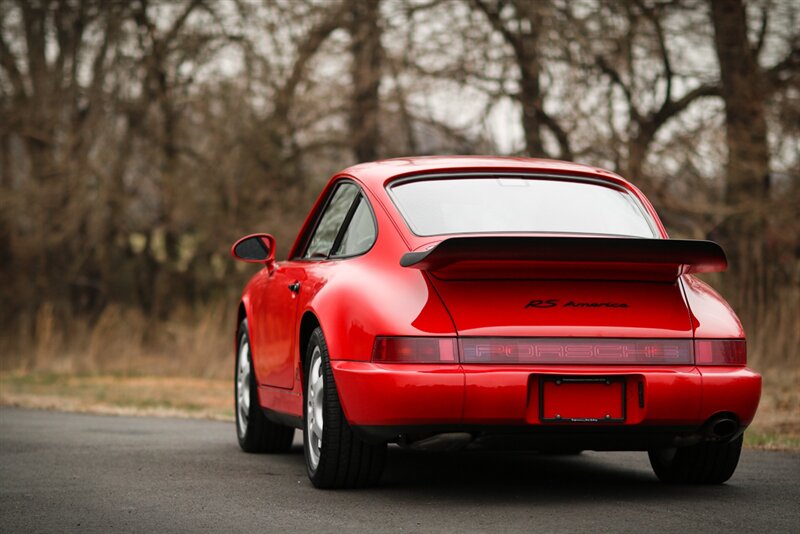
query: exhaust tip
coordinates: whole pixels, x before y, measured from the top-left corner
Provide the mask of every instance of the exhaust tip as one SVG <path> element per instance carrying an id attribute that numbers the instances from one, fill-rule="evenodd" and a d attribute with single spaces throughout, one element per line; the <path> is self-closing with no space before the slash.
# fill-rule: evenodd
<path id="1" fill-rule="evenodd" d="M 739 425 L 737 421 L 731 418 L 726 417 L 722 417 L 712 421 L 709 428 L 711 437 L 722 440 L 730 438 L 738 431 Z"/>

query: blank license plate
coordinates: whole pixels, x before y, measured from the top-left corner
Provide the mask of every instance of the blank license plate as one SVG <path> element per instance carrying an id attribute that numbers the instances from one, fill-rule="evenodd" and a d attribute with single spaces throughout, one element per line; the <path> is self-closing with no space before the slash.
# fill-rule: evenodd
<path id="1" fill-rule="evenodd" d="M 544 422 L 623 422 L 625 418 L 625 380 L 621 377 L 549 377 L 541 377 L 539 386 L 540 398 L 540 420 Z"/>

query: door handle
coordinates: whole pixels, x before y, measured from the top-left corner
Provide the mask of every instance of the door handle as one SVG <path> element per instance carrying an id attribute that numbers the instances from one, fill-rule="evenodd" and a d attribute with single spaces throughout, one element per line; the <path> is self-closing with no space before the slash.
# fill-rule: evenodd
<path id="1" fill-rule="evenodd" d="M 288 289 L 294 293 L 298 293 L 301 285 L 299 281 L 297 281 L 293 283 L 288 285 Z"/>

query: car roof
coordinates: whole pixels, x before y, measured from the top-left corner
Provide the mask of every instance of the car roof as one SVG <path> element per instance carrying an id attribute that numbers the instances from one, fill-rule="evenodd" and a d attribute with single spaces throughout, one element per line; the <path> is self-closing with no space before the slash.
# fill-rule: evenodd
<path id="1" fill-rule="evenodd" d="M 339 179 L 348 177 L 356 179 L 369 191 L 380 200 L 389 200 L 386 185 L 393 180 L 422 175 L 470 173 L 501 173 L 516 172 L 561 175 L 592 178 L 621 186 L 632 192 L 642 203 L 647 211 L 653 218 L 662 237 L 668 237 L 665 229 L 653 207 L 644 195 L 632 183 L 613 172 L 592 166 L 557 160 L 519 157 L 481 156 L 416 156 L 388 159 L 354 165 L 334 174 L 312 208 L 290 252 L 290 258 L 296 255 L 314 221 L 314 215 L 323 205 L 329 191 Z M 397 223 L 396 228 L 411 247 L 412 250 L 423 242 L 431 239 L 414 236 L 396 209 L 389 209 L 387 215 Z"/>
<path id="2" fill-rule="evenodd" d="M 629 181 L 613 172 L 589 165 L 557 160 L 520 157 L 480 156 L 421 156 L 388 159 L 354 165 L 333 176 L 329 186 L 339 178 L 347 176 L 355 178 L 380 199 L 388 199 L 386 185 L 395 180 L 417 176 L 442 174 L 477 173 L 524 173 L 583 177 L 607 182 L 628 190 L 642 203 L 646 210 L 653 218 L 662 237 L 667 237 L 666 231 L 652 205 L 639 189 Z M 398 227 L 405 237 L 412 241 L 416 240 L 407 227 L 399 213 L 392 210 L 392 216 L 400 223 Z"/>
<path id="3" fill-rule="evenodd" d="M 490 172 L 494 171 L 507 172 L 532 172 L 562 174 L 575 174 L 594 177 L 631 188 L 631 183 L 615 173 L 592 166 L 557 160 L 517 157 L 479 156 L 421 156 L 388 159 L 354 165 L 337 174 L 337 176 L 348 175 L 358 179 L 374 191 L 382 189 L 386 182 L 393 179 L 411 175 L 439 173 L 472 172 Z"/>

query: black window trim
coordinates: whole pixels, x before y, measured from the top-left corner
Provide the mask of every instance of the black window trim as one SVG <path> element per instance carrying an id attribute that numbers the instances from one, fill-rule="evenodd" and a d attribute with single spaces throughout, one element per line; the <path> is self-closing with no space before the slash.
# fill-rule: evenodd
<path id="1" fill-rule="evenodd" d="M 364 255 L 372 249 L 377 241 L 379 229 L 373 208 L 362 188 L 356 181 L 346 177 L 337 180 L 316 217 L 312 229 L 305 238 L 300 255 L 289 259 L 293 261 L 312 262 L 346 259 Z M 310 243 L 324 214 L 337 191 L 343 184 L 351 184 L 356 187 L 357 192 L 343 220 L 331 247 L 327 255 L 310 258 L 304 257 Z M 367 205 L 375 230 L 375 237 L 367 249 L 357 254 L 347 255 L 331 255 L 332 251 L 337 249 L 343 239 L 344 235 L 357 208 L 362 199 Z"/>
<path id="2" fill-rule="evenodd" d="M 333 252 L 338 250 L 349 227 L 355 212 L 362 201 L 363 195 L 360 190 L 358 190 L 341 224 L 332 244 L 328 257 L 339 257 Z"/>

